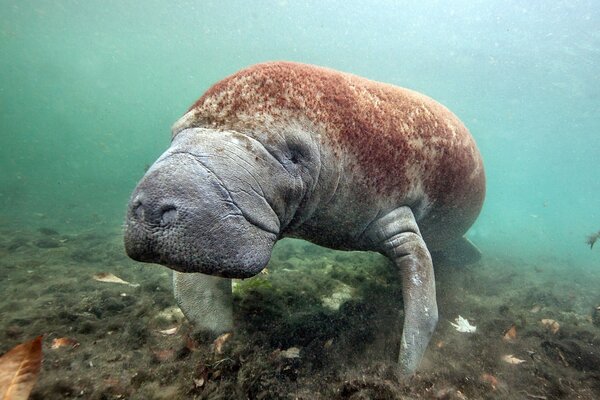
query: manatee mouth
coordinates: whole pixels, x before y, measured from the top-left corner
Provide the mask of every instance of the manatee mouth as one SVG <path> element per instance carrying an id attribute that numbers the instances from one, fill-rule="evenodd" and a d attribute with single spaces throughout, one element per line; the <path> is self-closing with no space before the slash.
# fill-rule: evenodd
<path id="1" fill-rule="evenodd" d="M 237 203 L 235 195 L 212 168 L 198 156 L 188 152 L 167 153 L 159 159 L 142 180 L 132 195 L 128 211 L 125 233 L 125 245 L 127 253 L 133 260 L 164 265 L 179 272 L 197 272 L 231 278 L 245 278 L 253 276 L 262 270 L 270 258 L 271 249 L 278 237 L 277 231 L 279 220 L 266 220 L 260 217 L 266 214 Z"/>

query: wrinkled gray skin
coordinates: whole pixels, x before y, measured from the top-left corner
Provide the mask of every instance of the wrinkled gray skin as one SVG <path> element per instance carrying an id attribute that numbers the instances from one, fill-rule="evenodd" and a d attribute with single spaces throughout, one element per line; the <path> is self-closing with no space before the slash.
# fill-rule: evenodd
<path id="1" fill-rule="evenodd" d="M 421 212 L 403 205 L 403 199 L 353 191 L 352 174 L 342 174 L 343 163 L 336 162 L 326 147 L 317 142 L 311 133 L 298 128 L 288 129 L 284 135 L 274 135 L 275 140 L 261 141 L 236 132 L 213 131 L 205 128 L 187 128 L 175 135 L 171 146 L 147 172 L 132 195 L 128 211 L 125 241 L 128 254 L 136 260 L 162 264 L 182 273 L 175 273 L 174 280 L 177 301 L 188 318 L 201 328 L 217 333 L 232 329 L 231 283 L 229 278 L 247 278 L 259 273 L 267 264 L 276 241 L 285 236 L 304 238 L 314 243 L 338 249 L 369 250 L 383 253 L 398 266 L 402 277 L 405 317 L 399 360 L 402 373 L 411 374 L 418 367 L 438 319 L 433 268 L 430 254 L 421 236 L 414 216 Z"/>

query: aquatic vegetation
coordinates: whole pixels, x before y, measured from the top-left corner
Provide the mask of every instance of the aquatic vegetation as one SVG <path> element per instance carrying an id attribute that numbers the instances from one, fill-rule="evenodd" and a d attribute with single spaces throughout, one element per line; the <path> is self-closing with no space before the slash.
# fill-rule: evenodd
<path id="1" fill-rule="evenodd" d="M 459 334 L 449 322 L 443 324 L 429 352 L 430 369 L 419 374 L 409 385 L 396 379 L 392 372 L 398 355 L 389 351 L 391 336 L 397 344 L 401 330 L 395 320 L 402 298 L 396 271 L 383 257 L 374 254 L 332 252 L 293 240 L 278 247 L 269 266 L 270 274 L 240 281 L 234 295 L 240 330 L 223 344 L 218 355 L 213 338 L 195 331 L 172 300 L 170 274 L 157 267 L 135 269 L 129 263 L 106 263 L 121 243 L 107 236 L 95 245 L 99 261 L 92 263 L 73 262 L 71 252 L 81 249 L 89 250 L 88 242 L 105 236 L 70 236 L 62 251 L 39 250 L 33 245 L 44 233 L 19 233 L 39 255 L 33 256 L 29 250 L 11 255 L 3 262 L 21 267 L 0 269 L 0 288 L 6 299 L 0 306 L 0 336 L 1 351 L 9 351 L 8 344 L 22 342 L 37 332 L 52 332 L 38 381 L 30 395 L 35 399 L 65 398 L 65 393 L 84 393 L 80 398 L 100 398 L 107 392 L 114 398 L 182 399 L 197 398 L 283 398 L 292 390 L 301 390 L 304 398 L 434 398 L 518 398 L 522 392 L 553 399 L 558 390 L 578 387 L 577 394 L 596 393 L 593 378 L 600 370 L 600 352 L 596 343 L 600 326 L 600 308 L 594 290 L 600 283 L 596 276 L 554 274 L 552 266 L 542 261 L 527 268 L 517 262 L 487 260 L 476 268 L 438 269 L 438 278 L 444 285 L 438 296 L 451 323 L 458 314 L 477 317 L 476 334 Z M 139 288 L 95 281 L 91 277 L 101 270 L 140 284 Z M 355 291 L 336 311 L 322 303 L 324 299 L 349 287 Z M 81 343 L 75 348 L 64 346 L 50 351 L 53 338 L 72 338 Z M 560 331 L 555 335 L 541 324 L 542 317 L 560 321 Z M 526 361 L 520 365 L 502 361 L 505 354 Z M 7 248 L 14 236 L 9 231 L 0 240 Z M 504 335 L 511 336 L 513 324 L 517 335 L 513 341 L 503 340 Z M 78 267 L 65 273 L 64 265 L 71 262 Z M 465 383 L 464 374 L 474 378 Z M 456 367 L 447 373 L 449 363 Z M 546 272 L 535 272 L 537 265 Z M 474 319 L 462 318 L 473 325 Z"/>
<path id="2" fill-rule="evenodd" d="M 41 366 L 43 356 L 42 351 L 42 335 L 30 341 L 16 346 L 1 357 L 0 358 L 0 398 L 4 400 L 26 400 L 35 385 Z"/>
<path id="3" fill-rule="evenodd" d="M 600 231 L 599 230 L 598 232 L 588 235 L 586 242 L 590 247 L 592 249 L 597 240 L 600 238 Z"/>
<path id="4" fill-rule="evenodd" d="M 260 275 L 255 277 L 243 280 L 233 280 L 232 287 L 233 293 L 240 296 L 246 296 L 249 292 L 263 289 L 270 290 L 272 289 L 272 285 L 268 278 L 264 275 Z"/>
<path id="5" fill-rule="evenodd" d="M 338 282 L 335 288 L 334 292 L 327 296 L 322 297 L 321 300 L 323 306 L 333 311 L 339 310 L 342 305 L 346 302 L 350 300 L 354 297 L 355 289 L 350 286 L 345 284 L 342 282 Z"/>

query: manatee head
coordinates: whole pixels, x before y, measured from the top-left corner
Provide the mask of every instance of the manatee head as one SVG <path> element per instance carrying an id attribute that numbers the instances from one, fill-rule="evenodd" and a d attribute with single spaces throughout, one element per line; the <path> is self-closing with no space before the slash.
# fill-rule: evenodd
<path id="1" fill-rule="evenodd" d="M 291 172 L 258 141 L 241 133 L 189 127 L 175 136 L 169 149 L 151 166 L 132 194 L 128 208 L 125 233 L 125 246 L 128 255 L 135 260 L 162 264 L 180 272 L 197 272 L 231 278 L 245 278 L 255 275 L 265 267 L 283 227 L 291 218 L 301 194 L 301 185 Z"/>

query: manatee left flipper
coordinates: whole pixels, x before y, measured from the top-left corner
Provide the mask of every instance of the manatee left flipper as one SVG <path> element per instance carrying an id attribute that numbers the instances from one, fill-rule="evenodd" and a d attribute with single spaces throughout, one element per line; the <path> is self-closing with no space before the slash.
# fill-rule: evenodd
<path id="1" fill-rule="evenodd" d="M 231 279 L 229 279 L 197 273 L 182 273 L 174 271 L 173 277 L 174 293 L 176 301 L 186 317 L 198 330 L 207 331 L 216 335 L 222 333 L 232 331 L 233 327 L 233 297 L 232 292 Z"/>
<path id="2" fill-rule="evenodd" d="M 374 222 L 367 233 L 370 241 L 374 244 L 376 249 L 388 257 L 399 269 L 401 275 L 404 306 L 404 322 L 399 359 L 400 372 L 406 375 L 412 374 L 418 367 L 432 335 L 438 320 L 438 314 L 433 266 L 430 254 L 422 238 L 413 214 L 409 207 L 401 207 L 396 209 Z"/>

